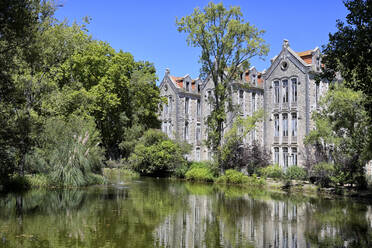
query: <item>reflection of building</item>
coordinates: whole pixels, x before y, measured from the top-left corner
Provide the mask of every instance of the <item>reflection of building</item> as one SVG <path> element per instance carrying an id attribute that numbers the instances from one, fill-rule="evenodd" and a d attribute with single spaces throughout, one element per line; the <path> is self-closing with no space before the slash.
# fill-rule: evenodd
<path id="1" fill-rule="evenodd" d="M 270 200 L 266 201 L 255 200 L 248 197 L 243 198 L 244 208 L 243 213 L 234 213 L 235 209 L 223 209 L 228 212 L 223 214 L 222 210 L 217 208 L 213 209 L 215 199 L 205 196 L 196 196 L 190 195 L 188 202 L 190 208 L 188 212 L 180 212 L 172 216 L 168 216 L 161 226 L 156 229 L 154 233 L 156 240 L 156 245 L 163 247 L 211 247 L 218 244 L 224 247 L 246 247 L 249 243 L 255 247 L 282 247 L 286 248 L 307 247 L 305 236 L 306 227 L 305 214 L 306 204 L 298 205 L 288 202 Z"/>
<path id="2" fill-rule="evenodd" d="M 322 82 L 316 83 L 314 77 L 314 72 L 319 72 L 321 67 L 320 52 L 318 48 L 303 52 L 297 53 L 290 48 L 288 41 L 284 40 L 281 52 L 271 60 L 271 66 L 266 70 L 260 73 L 253 67 L 241 75 L 240 79 L 231 83 L 232 89 L 232 101 L 239 109 L 240 116 L 248 116 L 262 107 L 265 113 L 265 118 L 263 122 L 258 124 L 255 129 L 248 134 L 244 141 L 250 143 L 255 140 L 262 144 L 271 153 L 273 162 L 285 167 L 292 165 L 304 164 L 307 156 L 303 141 L 305 136 L 313 126 L 311 119 L 311 113 L 318 108 L 319 97 L 328 89 L 328 85 Z M 193 149 L 190 155 L 191 160 L 207 160 L 211 159 L 211 153 L 202 141 L 206 139 L 207 131 L 206 118 L 210 113 L 212 107 L 209 100 L 213 95 L 214 86 L 211 80 L 202 81 L 198 79 L 192 80 L 190 76 L 178 77 L 171 76 L 168 69 L 160 85 L 161 95 L 168 99 L 168 104 L 164 104 L 161 114 L 162 130 L 172 138 L 184 140 L 193 145 Z M 233 113 L 228 113 L 228 118 L 226 126 L 228 128 L 234 118 Z"/>

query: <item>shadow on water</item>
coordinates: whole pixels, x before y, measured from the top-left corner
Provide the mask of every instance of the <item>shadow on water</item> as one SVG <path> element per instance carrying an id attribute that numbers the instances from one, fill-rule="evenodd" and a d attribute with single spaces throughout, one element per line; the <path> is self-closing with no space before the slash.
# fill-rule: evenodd
<path id="1" fill-rule="evenodd" d="M 132 181 L 128 180 L 115 181 L 112 185 L 103 187 L 99 186 L 82 189 L 54 190 L 33 190 L 23 194 L 10 194 L 0 197 L 0 247 L 292 247 L 372 247 L 372 206 L 365 203 L 338 199 L 334 200 L 307 197 L 300 195 L 289 195 L 264 191 L 258 189 L 248 190 L 246 188 L 207 184 L 198 184 L 160 179 L 141 178 Z"/>

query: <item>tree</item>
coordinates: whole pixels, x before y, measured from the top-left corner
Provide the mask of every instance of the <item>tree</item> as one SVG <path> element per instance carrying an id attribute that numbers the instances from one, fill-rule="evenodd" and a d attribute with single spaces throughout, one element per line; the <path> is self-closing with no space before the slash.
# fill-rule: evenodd
<path id="1" fill-rule="evenodd" d="M 50 3 L 37 1 L 19 0 L 14 1 L 2 1 L 0 4 L 0 121 L 2 128 L 0 132 L 0 158 L 3 163 L 0 177 L 1 183 L 8 178 L 9 174 L 17 171 L 23 174 L 24 168 L 25 155 L 31 148 L 34 143 L 33 127 L 35 119 L 31 110 L 33 95 L 31 80 L 23 75 L 25 65 L 31 61 L 36 50 L 38 33 L 43 31 L 43 27 L 48 23 L 55 10 L 54 6 Z"/>
<path id="2" fill-rule="evenodd" d="M 240 170 L 244 169 L 250 174 L 255 173 L 259 168 L 264 166 L 268 164 L 268 156 L 265 151 L 261 149 L 260 145 L 255 142 L 251 145 L 244 145 L 244 138 L 248 136 L 250 132 L 254 130 L 257 122 L 262 121 L 263 117 L 263 111 L 259 111 L 250 116 L 243 118 L 238 116 L 233 123 L 231 128 L 226 133 L 224 137 L 224 142 L 221 146 L 220 149 L 221 156 L 220 165 L 223 170 L 232 169 Z"/>
<path id="3" fill-rule="evenodd" d="M 212 80 L 214 84 L 214 97 L 210 99 L 213 105 L 213 110 L 207 121 L 209 130 L 207 143 L 217 154 L 217 160 L 220 160 L 219 146 L 221 145 L 224 126 L 226 119 L 226 108 L 232 109 L 229 83 L 240 76 L 240 70 L 248 68 L 249 63 L 249 59 L 255 56 L 262 56 L 267 54 L 268 50 L 267 46 L 262 38 L 264 31 L 258 29 L 244 20 L 241 11 L 239 7 L 233 7 L 226 9 L 222 3 L 216 4 L 211 2 L 202 11 L 197 7 L 191 15 L 176 20 L 179 32 L 184 32 L 188 34 L 187 39 L 188 45 L 201 48 L 200 62 L 202 66 L 201 71 L 202 78 Z"/>
<path id="4" fill-rule="evenodd" d="M 166 175 L 174 171 L 178 168 L 185 166 L 187 162 L 185 156 L 189 151 L 190 146 L 170 140 L 164 133 L 159 130 L 153 129 L 148 129 L 137 143 L 128 160 L 131 166 L 142 175 Z"/>
<path id="5" fill-rule="evenodd" d="M 369 114 L 372 119 L 372 48 L 372 1 L 368 0 L 347 0 L 344 3 L 349 12 L 346 18 L 346 24 L 340 20 L 337 20 L 337 25 L 338 31 L 333 34 L 329 34 L 329 43 L 324 48 L 324 56 L 322 61 L 325 65 L 322 77 L 324 77 L 331 81 L 338 71 L 345 80 L 345 86 L 356 91 L 362 91 L 365 95 L 364 105 Z M 372 151 L 372 129 L 369 133 L 370 140 L 369 145 Z"/>
<path id="6" fill-rule="evenodd" d="M 364 168 L 366 163 L 371 152 L 368 148 L 368 131 L 371 127 L 371 121 L 366 110 L 362 106 L 365 96 L 361 91 L 354 91 L 343 86 L 336 86 L 333 90 L 328 91 L 326 96 L 320 102 L 321 111 L 313 114 L 313 119 L 315 123 L 315 129 L 311 131 L 305 139 L 306 144 L 314 145 L 316 149 L 321 151 L 317 163 L 322 162 L 334 162 L 336 169 L 336 173 L 342 183 L 357 184 L 362 187 L 365 181 L 364 176 Z"/>

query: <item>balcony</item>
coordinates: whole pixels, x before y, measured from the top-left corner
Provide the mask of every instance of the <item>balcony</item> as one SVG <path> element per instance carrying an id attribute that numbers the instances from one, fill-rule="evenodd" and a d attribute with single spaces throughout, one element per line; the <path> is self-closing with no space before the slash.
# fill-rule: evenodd
<path id="1" fill-rule="evenodd" d="M 288 136 L 283 136 L 282 139 L 282 143 L 287 144 L 288 142 Z"/>
<path id="2" fill-rule="evenodd" d="M 275 144 L 279 144 L 279 136 L 274 136 L 274 142 Z"/>
<path id="3" fill-rule="evenodd" d="M 297 144 L 297 136 L 292 136 L 291 139 L 291 144 Z"/>

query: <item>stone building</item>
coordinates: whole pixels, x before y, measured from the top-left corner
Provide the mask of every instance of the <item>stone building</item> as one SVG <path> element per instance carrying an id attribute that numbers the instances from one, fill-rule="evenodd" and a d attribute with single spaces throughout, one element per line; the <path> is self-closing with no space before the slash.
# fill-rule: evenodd
<path id="1" fill-rule="evenodd" d="M 241 75 L 241 79 L 231 82 L 232 89 L 232 104 L 239 106 L 239 115 L 244 116 L 251 115 L 259 109 L 263 109 L 265 114 L 264 121 L 257 124 L 255 130 L 251 131 L 244 140 L 245 143 L 259 142 L 271 154 L 272 162 L 285 168 L 292 165 L 304 165 L 308 155 L 303 142 L 305 137 L 314 126 L 311 120 L 312 112 L 317 109 L 319 99 L 327 90 L 328 84 L 321 82 L 316 84 L 313 73 L 319 72 L 321 67 L 320 54 L 319 48 L 302 52 L 296 52 L 291 49 L 288 41 L 284 40 L 281 52 L 272 59 L 270 67 L 262 72 L 257 71 L 254 66 Z M 161 96 L 168 98 L 168 104 L 164 104 L 160 116 L 162 123 L 162 129 L 170 138 L 184 140 L 192 145 L 193 149 L 189 155 L 189 159 L 198 161 L 211 159 L 211 152 L 202 140 L 206 140 L 207 130 L 206 118 L 210 114 L 211 108 L 208 98 L 212 96 L 214 85 L 211 80 L 202 81 L 198 79 L 193 79 L 188 75 L 181 77 L 171 76 L 168 69 L 160 85 Z M 227 123 L 231 123 L 237 113 L 228 113 Z"/>

